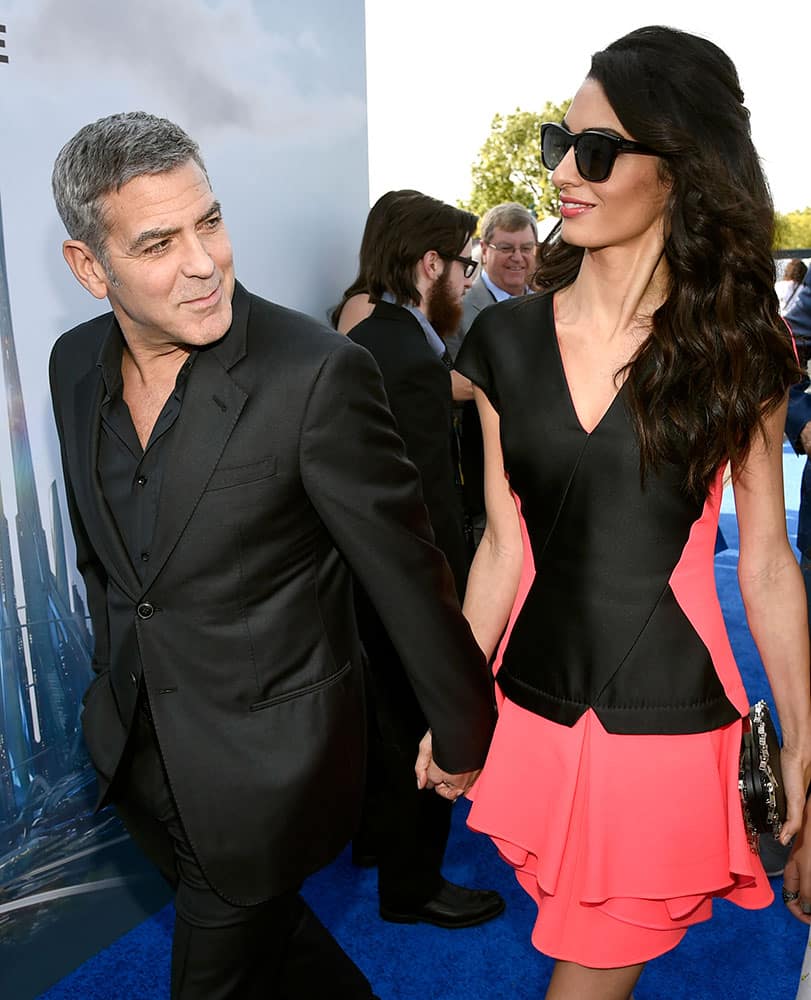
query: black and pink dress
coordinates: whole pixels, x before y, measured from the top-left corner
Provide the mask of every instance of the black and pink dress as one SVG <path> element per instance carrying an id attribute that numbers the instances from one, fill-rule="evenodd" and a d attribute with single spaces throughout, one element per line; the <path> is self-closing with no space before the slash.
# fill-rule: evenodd
<path id="1" fill-rule="evenodd" d="M 757 855 L 749 849 L 737 790 L 741 721 L 749 706 L 726 632 L 714 582 L 714 549 L 722 490 L 722 469 L 702 504 L 683 492 L 684 468 L 668 465 L 641 480 L 638 445 L 621 388 L 598 424 L 587 432 L 579 422 L 570 394 L 555 332 L 553 296 L 539 295 L 510 300 L 483 312 L 469 332 L 455 366 L 481 388 L 499 414 L 505 468 L 522 518 L 524 565 L 516 603 L 495 660 L 501 713 L 487 762 L 474 790 L 469 825 L 490 835 L 539 909 L 532 942 L 547 955 L 594 967 L 617 967 L 645 961 L 676 946 L 690 924 L 709 918 L 713 897 L 723 897 L 749 909 L 768 905 L 773 895 Z"/>

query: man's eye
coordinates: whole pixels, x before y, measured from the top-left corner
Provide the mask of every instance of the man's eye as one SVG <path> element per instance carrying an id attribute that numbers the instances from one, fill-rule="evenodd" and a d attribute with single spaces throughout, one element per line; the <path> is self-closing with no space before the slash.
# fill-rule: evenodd
<path id="1" fill-rule="evenodd" d="M 210 217 L 210 218 L 204 221 L 204 226 L 207 230 L 212 231 L 218 228 L 221 223 L 222 219 L 220 215 Z"/>
<path id="2" fill-rule="evenodd" d="M 162 240 L 145 248 L 145 254 L 150 255 L 156 255 L 162 253 L 169 245 L 169 240 Z"/>

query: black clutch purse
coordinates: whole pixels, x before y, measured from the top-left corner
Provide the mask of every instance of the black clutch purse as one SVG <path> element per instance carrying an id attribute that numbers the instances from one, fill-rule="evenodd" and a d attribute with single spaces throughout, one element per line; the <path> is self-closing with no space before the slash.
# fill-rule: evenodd
<path id="1" fill-rule="evenodd" d="M 777 837 L 786 815 L 786 801 L 780 762 L 780 746 L 767 704 L 761 700 L 750 708 L 748 720 L 744 720 L 739 767 L 739 787 L 748 840 L 753 853 L 758 851 L 760 833 L 769 833 Z"/>

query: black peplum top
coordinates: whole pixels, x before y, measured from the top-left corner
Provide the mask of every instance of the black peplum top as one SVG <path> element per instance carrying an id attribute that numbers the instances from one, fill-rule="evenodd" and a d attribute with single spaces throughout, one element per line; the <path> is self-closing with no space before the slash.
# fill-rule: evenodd
<path id="1" fill-rule="evenodd" d="M 590 434 L 579 424 L 569 392 L 555 331 L 552 295 L 529 295 L 492 306 L 478 315 L 465 340 L 455 366 L 482 389 L 499 415 L 505 468 L 528 530 L 536 573 L 507 645 L 496 681 L 510 701 L 551 720 L 571 727 L 591 707 L 608 732 L 630 734 L 674 734 L 710 731 L 741 717 L 726 695 L 707 647 L 675 598 L 669 579 L 679 561 L 691 558 L 688 544 L 692 527 L 704 508 L 682 490 L 683 469 L 670 465 L 649 473 L 642 484 L 637 438 L 625 405 L 623 388 Z"/>

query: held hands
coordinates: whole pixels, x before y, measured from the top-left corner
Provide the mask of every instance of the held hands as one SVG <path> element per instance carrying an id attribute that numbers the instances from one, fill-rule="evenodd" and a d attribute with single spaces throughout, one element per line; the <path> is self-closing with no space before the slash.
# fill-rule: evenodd
<path id="1" fill-rule="evenodd" d="M 418 789 L 434 789 L 441 797 L 453 801 L 462 796 L 473 784 L 479 775 L 480 770 L 455 774 L 446 773 L 434 763 L 432 753 L 432 742 L 431 731 L 428 730 L 419 745 L 419 751 L 415 766 Z"/>
<path id="2" fill-rule="evenodd" d="M 455 402 L 464 402 L 473 399 L 473 387 L 470 380 L 459 372 L 452 370 L 451 373 L 452 397 Z"/>

